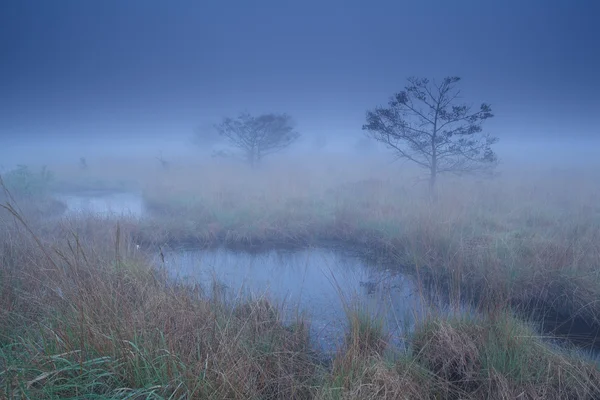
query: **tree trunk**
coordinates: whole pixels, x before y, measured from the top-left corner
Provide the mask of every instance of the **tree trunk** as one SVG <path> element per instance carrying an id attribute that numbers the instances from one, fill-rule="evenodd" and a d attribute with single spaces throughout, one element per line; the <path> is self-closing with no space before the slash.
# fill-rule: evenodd
<path id="1" fill-rule="evenodd" d="M 430 192 L 433 194 L 435 190 L 436 181 L 437 177 L 437 173 L 433 168 L 430 173 L 429 186 Z"/>
<path id="2" fill-rule="evenodd" d="M 437 169 L 437 163 L 434 159 L 430 169 L 429 188 L 430 196 L 433 201 L 436 197 L 436 191 Z"/>
<path id="3" fill-rule="evenodd" d="M 247 152 L 247 160 L 251 168 L 254 168 L 255 164 L 255 155 L 253 150 L 251 150 Z"/>
<path id="4" fill-rule="evenodd" d="M 438 128 L 438 117 L 440 109 L 440 105 L 441 97 L 437 103 L 434 120 L 432 137 L 431 140 L 431 155 L 430 178 L 429 187 L 431 199 L 435 201 L 435 189 L 437 174 L 437 155 L 436 140 Z"/>

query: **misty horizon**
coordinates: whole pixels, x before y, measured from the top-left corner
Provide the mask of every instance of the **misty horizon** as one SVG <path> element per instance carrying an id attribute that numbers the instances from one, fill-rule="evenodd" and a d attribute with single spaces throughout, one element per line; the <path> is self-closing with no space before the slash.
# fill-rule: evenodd
<path id="1" fill-rule="evenodd" d="M 567 160 L 575 161 L 591 157 L 600 137 L 594 118 L 600 103 L 596 94 L 600 57 L 592 37 L 600 35 L 592 17 L 600 8 L 595 2 L 513 2 L 491 5 L 468 0 L 451 4 L 439 1 L 398 3 L 382 1 L 368 5 L 360 2 L 236 3 L 229 6 L 216 2 L 182 2 L 177 7 L 158 2 L 77 2 L 7 1 L 0 6 L 0 46 L 3 56 L 0 66 L 0 106 L 1 164 L 5 169 L 18 163 L 47 163 L 68 154 L 70 158 L 102 156 L 193 157 L 210 151 L 192 143 L 196 131 L 209 128 L 225 117 L 248 111 L 252 113 L 285 112 L 292 116 L 303 138 L 287 152 L 344 152 L 355 154 L 365 136 L 361 129 L 368 109 L 385 104 L 393 94 L 403 89 L 409 75 L 439 79 L 449 75 L 461 76 L 464 101 L 470 104 L 491 103 L 495 117 L 486 123 L 485 130 L 500 139 L 496 149 L 501 160 L 549 159 L 559 149 Z"/>

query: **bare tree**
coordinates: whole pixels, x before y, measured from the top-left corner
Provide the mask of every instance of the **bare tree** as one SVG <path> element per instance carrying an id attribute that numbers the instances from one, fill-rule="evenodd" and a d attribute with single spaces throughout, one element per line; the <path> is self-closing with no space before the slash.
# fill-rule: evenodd
<path id="1" fill-rule="evenodd" d="M 85 157 L 80 157 L 79 162 L 79 168 L 82 170 L 86 170 L 88 169 L 88 165 L 87 161 Z"/>
<path id="2" fill-rule="evenodd" d="M 170 165 L 170 162 L 165 159 L 162 154 L 162 152 L 160 152 L 158 157 L 156 157 L 160 164 L 162 168 L 166 170 L 169 169 Z"/>
<path id="3" fill-rule="evenodd" d="M 498 139 L 483 133 L 482 123 L 493 116 L 490 104 L 483 103 L 475 112 L 468 104 L 457 104 L 461 92 L 455 86 L 461 79 L 457 77 L 446 77 L 440 84 L 421 78 L 409 78 L 406 88 L 390 99 L 388 108 L 379 107 L 372 111 L 367 112 L 366 123 L 363 128 L 369 136 L 382 143 L 394 151 L 398 157 L 406 159 L 429 171 L 430 190 L 434 189 L 438 175 L 444 173 L 460 174 L 491 170 L 496 164 L 497 158 L 491 147 Z"/>
<path id="4" fill-rule="evenodd" d="M 253 167 L 257 164 L 266 156 L 280 151 L 289 146 L 300 137 L 300 134 L 294 130 L 294 125 L 290 116 L 286 114 L 266 114 L 255 117 L 247 113 L 242 113 L 236 118 L 224 118 L 222 122 L 216 128 L 219 135 L 227 140 L 231 146 L 241 150 L 246 161 Z"/>

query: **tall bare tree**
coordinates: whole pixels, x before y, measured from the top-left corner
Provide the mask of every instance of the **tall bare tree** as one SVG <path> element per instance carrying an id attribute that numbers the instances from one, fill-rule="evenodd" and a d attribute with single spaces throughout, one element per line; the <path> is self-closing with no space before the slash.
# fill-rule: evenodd
<path id="1" fill-rule="evenodd" d="M 379 107 L 372 111 L 367 111 L 366 124 L 362 127 L 370 137 L 384 144 L 395 152 L 397 156 L 411 161 L 417 165 L 428 170 L 430 189 L 434 190 L 438 175 L 444 173 L 463 174 L 489 170 L 495 166 L 497 159 L 491 147 L 498 139 L 483 133 L 482 123 L 493 116 L 490 104 L 482 103 L 476 111 L 466 104 L 457 104 L 461 93 L 456 87 L 460 77 L 446 77 L 440 83 L 432 82 L 424 78 L 409 78 L 405 89 L 394 95 L 390 100 L 387 108 Z"/>
<path id="2" fill-rule="evenodd" d="M 294 124 L 290 116 L 286 114 L 276 114 L 274 113 L 266 114 L 255 117 L 247 113 L 242 113 L 236 118 L 225 118 L 216 128 L 219 135 L 227 140 L 231 146 L 241 150 L 246 160 L 251 166 L 255 166 L 266 156 L 280 151 L 289 146 L 300 137 L 300 134 L 294 130 Z"/>

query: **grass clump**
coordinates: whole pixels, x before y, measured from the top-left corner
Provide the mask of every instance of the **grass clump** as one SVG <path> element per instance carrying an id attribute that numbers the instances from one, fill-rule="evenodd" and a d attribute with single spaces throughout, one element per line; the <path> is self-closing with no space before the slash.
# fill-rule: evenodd
<path id="1" fill-rule="evenodd" d="M 357 306 L 347 309 L 348 329 L 343 344 L 333 361 L 332 370 L 330 374 L 324 381 L 316 397 L 322 399 L 429 399 L 431 382 L 421 367 L 406 357 L 398 361 L 390 360 L 386 353 L 389 346 L 389 341 L 385 333 L 382 319 L 372 315 Z"/>
<path id="2" fill-rule="evenodd" d="M 379 356 L 371 356 L 354 365 L 353 370 L 341 369 L 334 369 L 328 378 L 319 389 L 315 398 L 325 400 L 358 399 L 426 399 L 441 398 L 436 394 L 434 381 L 429 372 L 409 358 L 395 363 L 390 362 Z"/>
<path id="3" fill-rule="evenodd" d="M 349 326 L 345 340 L 344 351 L 347 355 L 355 355 L 359 356 L 377 354 L 382 355 L 387 346 L 388 340 L 385 335 L 384 328 L 383 319 L 375 315 L 371 315 L 368 311 L 357 308 L 347 311 L 347 315 Z"/>
<path id="4" fill-rule="evenodd" d="M 594 399 L 600 397 L 600 373 L 596 366 L 571 356 L 566 352 L 557 350 L 542 342 L 532 329 L 507 314 L 479 321 L 461 319 L 428 321 L 415 332 L 412 343 L 414 356 L 418 363 L 430 370 L 438 382 L 437 386 L 444 398 L 527 398 L 531 399 L 552 398 Z"/>

